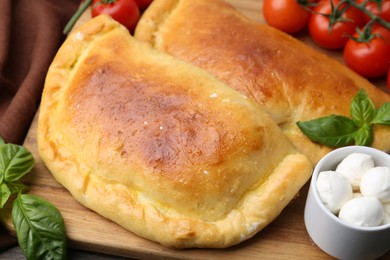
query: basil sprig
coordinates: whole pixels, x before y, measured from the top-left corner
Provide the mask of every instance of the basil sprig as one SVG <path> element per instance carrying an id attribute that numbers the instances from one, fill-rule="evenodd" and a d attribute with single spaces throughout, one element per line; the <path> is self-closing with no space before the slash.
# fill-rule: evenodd
<path id="1" fill-rule="evenodd" d="M 375 124 L 390 126 L 390 102 L 386 102 L 376 111 L 374 104 L 362 88 L 354 97 L 350 106 L 350 114 L 351 118 L 344 116 L 331 114 L 333 115 L 302 122 L 297 122 L 298 126 L 303 133 L 313 141 L 314 141 L 332 148 L 356 144 L 356 145 L 369 146 L 373 143 L 373 131 L 372 126 Z"/>
<path id="2" fill-rule="evenodd" d="M 11 144 L 6 144 L 3 139 L 0 138 L 0 186 L 1 184 L 0 208 L 2 208 L 9 198 L 11 194 L 21 192 L 26 190 L 28 188 L 19 180 L 31 170 L 34 164 L 34 159 L 31 153 L 26 149 L 22 146 Z"/>
<path id="3" fill-rule="evenodd" d="M 66 259 L 66 237 L 64 221 L 58 209 L 51 203 L 37 196 L 21 193 L 29 188 L 19 180 L 33 168 L 34 163 L 34 159 L 31 153 L 23 146 L 6 143 L 0 137 L 0 210 L 5 204 L 13 193 L 17 195 L 12 205 L 12 221 L 15 228 L 19 244 L 27 259 Z"/>

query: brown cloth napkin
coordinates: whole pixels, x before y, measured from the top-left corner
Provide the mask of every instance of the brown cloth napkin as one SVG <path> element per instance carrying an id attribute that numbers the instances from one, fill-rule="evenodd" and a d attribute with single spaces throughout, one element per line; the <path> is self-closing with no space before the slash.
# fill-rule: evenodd
<path id="1" fill-rule="evenodd" d="M 0 136 L 7 142 L 22 144 L 39 104 L 45 77 L 48 67 L 62 42 L 64 38 L 62 31 L 68 21 L 80 4 L 80 0 L 0 0 Z M 6 234 L 4 228 L 0 226 L 0 251 L 16 244 L 16 239 Z"/>

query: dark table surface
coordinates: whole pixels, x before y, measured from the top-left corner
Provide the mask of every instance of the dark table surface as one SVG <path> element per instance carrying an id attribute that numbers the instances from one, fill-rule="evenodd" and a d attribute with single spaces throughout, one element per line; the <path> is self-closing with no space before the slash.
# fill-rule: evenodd
<path id="1" fill-rule="evenodd" d="M 68 252 L 68 259 L 83 259 L 90 260 L 88 259 L 99 260 L 120 260 L 129 259 L 115 256 L 102 254 L 86 251 L 71 249 L 69 247 Z M 0 252 L 0 260 L 22 260 L 26 259 L 26 258 L 21 250 L 19 246 L 15 246 L 8 249 L 4 251 Z"/>

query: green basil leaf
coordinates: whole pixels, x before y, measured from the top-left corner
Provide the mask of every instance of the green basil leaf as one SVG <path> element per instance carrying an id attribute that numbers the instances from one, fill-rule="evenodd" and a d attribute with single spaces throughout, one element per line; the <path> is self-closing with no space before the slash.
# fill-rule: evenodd
<path id="1" fill-rule="evenodd" d="M 24 185 L 23 183 L 19 181 L 14 181 L 16 182 L 9 182 L 7 183 L 9 190 L 10 188 L 11 193 L 21 193 L 25 191 L 27 191 L 29 190 L 28 186 Z"/>
<path id="2" fill-rule="evenodd" d="M 337 147 L 349 145 L 353 144 L 354 140 L 354 136 L 355 132 L 359 129 L 356 125 L 353 120 L 344 116 L 334 115 L 329 116 L 303 122 L 297 122 L 298 127 L 300 128 L 302 132 L 312 140 L 321 144 L 331 147 Z"/>
<path id="3" fill-rule="evenodd" d="M 0 208 L 4 208 L 3 207 L 8 200 L 11 194 L 11 192 L 7 185 L 5 183 L 1 183 L 3 184 L 0 184 Z"/>
<path id="4" fill-rule="evenodd" d="M 374 124 L 378 124 L 390 126 L 390 102 L 386 102 L 379 108 L 375 117 L 372 122 Z"/>
<path id="5" fill-rule="evenodd" d="M 60 213 L 53 204 L 37 196 L 25 194 L 21 194 L 14 200 L 12 211 L 12 220 L 16 231 L 19 244 L 27 259 L 66 259 L 66 237 L 64 221 Z"/>
<path id="6" fill-rule="evenodd" d="M 0 136 L 0 145 L 5 144 L 5 142 Z"/>
<path id="7" fill-rule="evenodd" d="M 373 140 L 373 133 L 372 126 L 368 124 L 364 124 L 355 134 L 354 137 L 355 143 L 356 145 L 365 146 L 369 146 L 372 144 Z"/>
<path id="8" fill-rule="evenodd" d="M 9 198 L 11 194 L 18 193 L 29 190 L 28 189 L 28 187 L 19 181 L 15 181 L 17 182 L 5 183 L 0 184 L 0 208 L 2 208 Z"/>
<path id="9" fill-rule="evenodd" d="M 376 110 L 374 104 L 363 89 L 361 89 L 354 97 L 351 103 L 350 112 L 351 112 L 351 116 L 355 123 L 360 127 L 364 125 L 366 123 L 370 123 L 374 118 L 376 114 Z"/>
<path id="10" fill-rule="evenodd" d="M 8 182 L 12 182 L 18 180 L 26 174 L 31 170 L 34 164 L 34 159 L 31 153 L 27 149 L 22 146 L 13 144 L 7 144 L 3 145 L 0 145 L 0 172 L 4 173 L 4 180 Z"/>

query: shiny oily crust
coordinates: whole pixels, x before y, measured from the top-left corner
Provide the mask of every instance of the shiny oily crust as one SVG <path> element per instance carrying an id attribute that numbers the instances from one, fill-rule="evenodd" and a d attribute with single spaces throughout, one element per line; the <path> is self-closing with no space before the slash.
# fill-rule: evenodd
<path id="1" fill-rule="evenodd" d="M 251 21 L 230 5 L 222 0 L 154 0 L 139 22 L 135 32 L 135 38 L 148 43 L 155 48 L 178 58 L 192 63 L 208 71 L 229 86 L 258 102 L 274 119 L 299 151 L 307 155 L 315 165 L 330 149 L 310 141 L 297 127 L 296 122 L 314 119 L 332 114 L 350 116 L 350 102 L 360 88 L 364 88 L 377 107 L 390 100 L 390 96 L 376 88 L 365 79 L 359 76 L 337 61 L 311 48 L 298 40 L 267 25 Z M 390 127 L 375 126 L 373 147 L 390 153 Z"/>
<path id="2" fill-rule="evenodd" d="M 107 16 L 102 15 L 89 21 L 71 34 L 59 50 L 48 71 L 41 103 L 38 126 L 38 147 L 40 156 L 57 181 L 67 188 L 80 203 L 119 224 L 138 235 L 170 247 L 182 248 L 191 247 L 223 248 L 239 243 L 251 237 L 276 218 L 311 176 L 312 166 L 307 157 L 298 153 L 277 125 L 257 103 L 228 87 L 206 72 L 188 63 L 183 62 L 134 39 L 125 28 Z"/>

